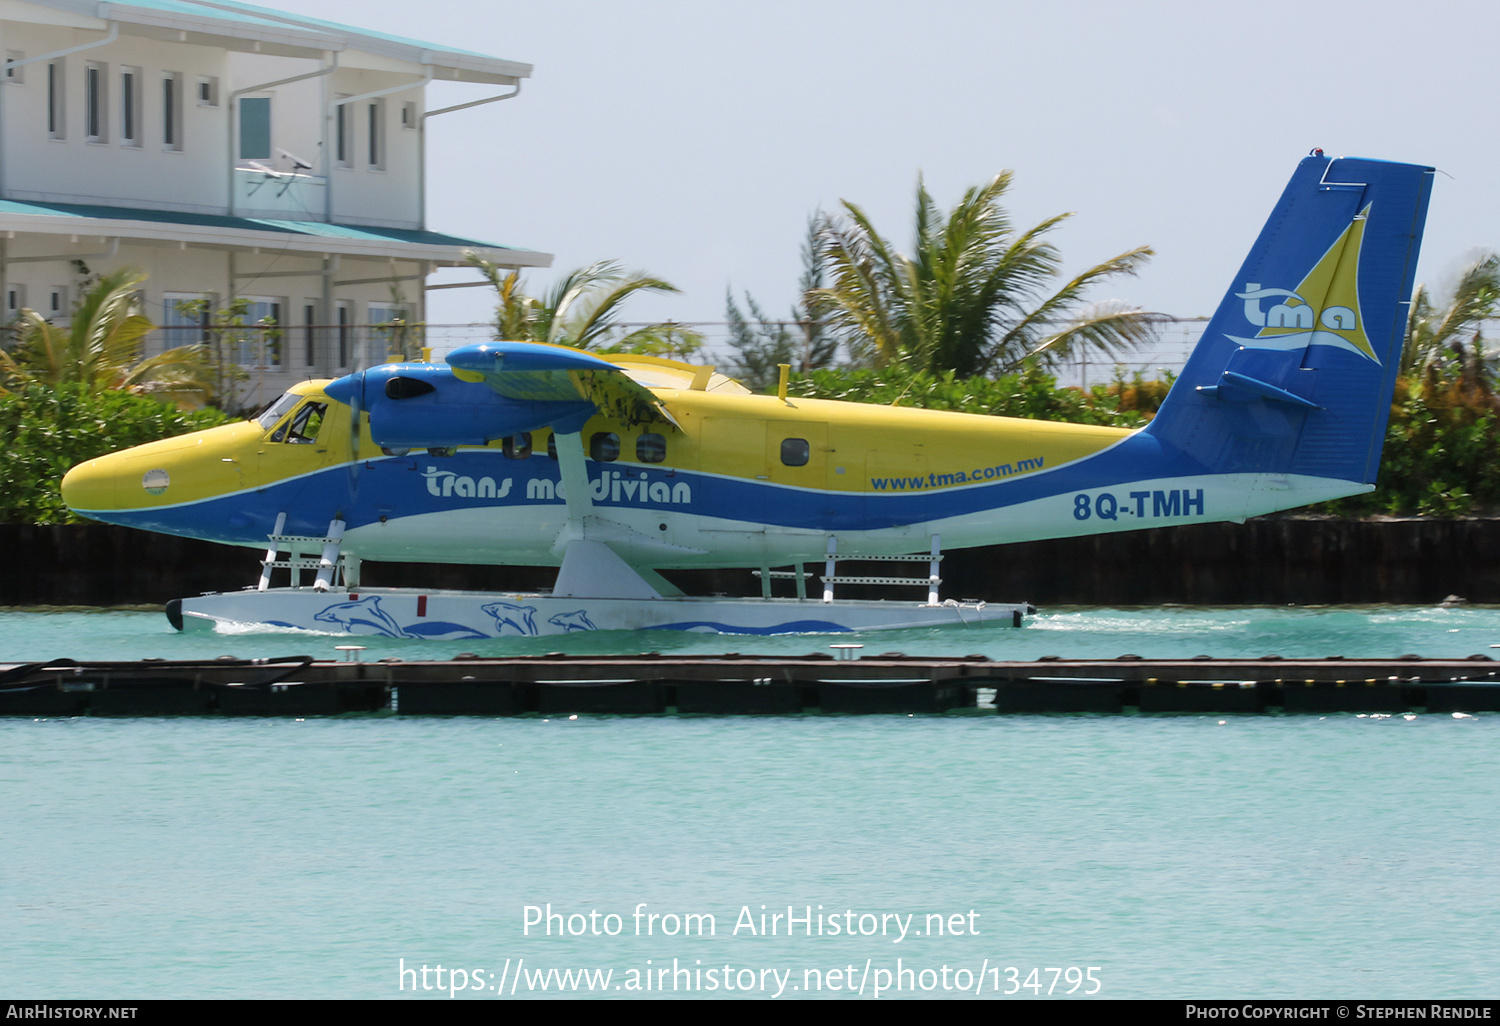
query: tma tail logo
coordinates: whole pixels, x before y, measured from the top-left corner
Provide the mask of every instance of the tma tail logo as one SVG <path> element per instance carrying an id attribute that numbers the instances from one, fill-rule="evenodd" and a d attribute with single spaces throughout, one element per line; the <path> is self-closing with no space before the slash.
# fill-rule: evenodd
<path id="1" fill-rule="evenodd" d="M 1244 313 L 1248 322 L 1261 330 L 1253 337 L 1229 337 L 1246 348 L 1290 351 L 1313 345 L 1326 345 L 1344 349 L 1379 363 L 1363 327 L 1358 298 L 1358 272 L 1365 225 L 1370 210 L 1368 206 L 1357 215 L 1293 291 L 1249 282 L 1236 297 L 1244 301 Z"/>

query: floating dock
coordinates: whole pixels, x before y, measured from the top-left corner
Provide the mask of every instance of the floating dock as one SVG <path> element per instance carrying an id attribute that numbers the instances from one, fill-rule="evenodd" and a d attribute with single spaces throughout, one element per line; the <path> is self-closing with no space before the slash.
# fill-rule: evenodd
<path id="1" fill-rule="evenodd" d="M 1291 658 L 1154 660 L 1128 655 L 1109 660 L 1044 657 L 1033 661 L 999 662 L 979 656 L 952 658 L 910 657 L 893 653 L 859 657 L 859 645 L 835 646 L 838 656 L 820 653 L 801 657 L 640 655 L 612 657 L 551 655 L 515 658 L 458 657 L 441 661 L 390 659 L 359 661 L 359 647 L 347 645 L 343 662 L 306 656 L 248 660 L 82 662 L 70 660 L 0 665 L 0 715 L 43 717 L 198 715 L 299 716 L 355 714 L 420 715 L 970 713 L 980 715 L 1029 713 L 1472 713 L 1500 711 L 1500 665 L 1485 654 L 1456 659 Z"/>

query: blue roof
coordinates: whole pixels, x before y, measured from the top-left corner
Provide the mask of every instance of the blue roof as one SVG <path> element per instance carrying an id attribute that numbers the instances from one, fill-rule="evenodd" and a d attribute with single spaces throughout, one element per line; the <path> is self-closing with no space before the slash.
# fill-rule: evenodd
<path id="1" fill-rule="evenodd" d="M 289 241 L 301 239 L 308 244 L 296 247 L 308 251 L 325 250 L 353 254 L 372 251 L 401 256 L 400 250 L 411 248 L 406 258 L 464 262 L 463 250 L 489 250 L 527 266 L 547 266 L 551 259 L 549 254 L 425 230 L 205 214 L 99 205 L 33 201 L 0 200 L 0 221 L 13 215 L 43 218 L 87 219 L 98 223 L 83 227 L 87 233 L 145 238 L 158 237 L 190 241 L 201 233 L 172 233 L 169 228 L 205 228 L 238 233 L 269 233 Z M 130 222 L 164 226 L 161 232 L 129 231 L 126 225 L 104 222 Z M 33 226 L 13 222 L 5 227 L 15 230 L 47 230 L 45 222 Z M 243 246 L 275 244 L 273 240 L 245 238 Z M 78 232 L 79 225 L 57 226 L 57 232 Z"/>
<path id="2" fill-rule="evenodd" d="M 228 0 L 126 0 L 135 4 L 178 4 L 207 13 L 217 8 L 223 17 L 232 12 L 245 12 L 237 17 L 255 21 L 268 21 L 267 15 L 271 23 L 290 23 L 329 31 L 333 33 L 376 39 L 426 50 L 458 54 L 489 59 L 498 59 L 489 55 L 444 45 L 436 44 L 300 15 L 293 15 L 270 8 Z"/>

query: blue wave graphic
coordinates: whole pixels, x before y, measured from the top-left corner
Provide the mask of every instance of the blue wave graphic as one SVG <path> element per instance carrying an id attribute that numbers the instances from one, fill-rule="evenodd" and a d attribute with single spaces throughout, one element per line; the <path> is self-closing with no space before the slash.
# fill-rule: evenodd
<path id="1" fill-rule="evenodd" d="M 407 637 L 431 638 L 440 638 L 444 640 L 475 639 L 488 638 L 494 636 L 483 633 L 461 624 L 442 621 L 427 621 L 420 623 L 403 625 L 402 630 Z"/>
<path id="2" fill-rule="evenodd" d="M 851 632 L 852 628 L 826 621 L 810 620 L 800 620 L 769 627 L 751 627 L 731 625 L 712 621 L 688 621 L 667 624 L 655 625 L 648 629 L 661 630 L 702 630 L 729 634 L 766 635 L 808 633 L 844 633 Z"/>

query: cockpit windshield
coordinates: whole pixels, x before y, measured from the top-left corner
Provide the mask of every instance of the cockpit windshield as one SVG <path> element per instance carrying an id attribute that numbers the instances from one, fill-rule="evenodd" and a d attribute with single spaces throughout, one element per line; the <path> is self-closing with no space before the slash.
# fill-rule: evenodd
<path id="1" fill-rule="evenodd" d="M 253 418 L 263 429 L 269 429 L 273 426 L 301 400 L 304 396 L 288 391 L 272 402 Z"/>

